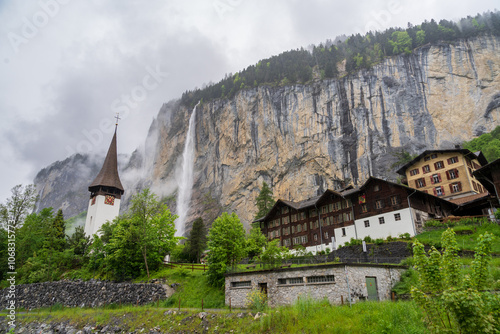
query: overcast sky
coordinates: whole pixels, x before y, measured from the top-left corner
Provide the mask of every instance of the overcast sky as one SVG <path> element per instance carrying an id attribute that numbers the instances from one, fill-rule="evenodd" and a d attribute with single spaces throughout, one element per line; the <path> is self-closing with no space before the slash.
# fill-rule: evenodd
<path id="1" fill-rule="evenodd" d="M 10 195 L 10 189 L 17 184 L 30 184 L 39 170 L 76 152 L 98 152 L 106 150 L 110 142 L 116 110 L 121 112 L 118 142 L 118 152 L 128 154 L 142 144 L 150 124 L 163 103 L 181 96 L 182 92 L 222 79 L 225 73 L 234 73 L 262 59 L 288 50 L 319 43 L 343 34 L 364 33 L 368 30 L 381 30 L 393 26 L 406 27 L 407 23 L 419 24 L 424 20 L 457 19 L 496 8 L 497 1 L 476 0 L 416 1 L 391 0 L 387 1 L 362 0 L 352 1 L 302 0 L 198 0 L 194 1 L 160 0 L 139 1 L 79 0 L 0 0 L 0 203 Z"/>

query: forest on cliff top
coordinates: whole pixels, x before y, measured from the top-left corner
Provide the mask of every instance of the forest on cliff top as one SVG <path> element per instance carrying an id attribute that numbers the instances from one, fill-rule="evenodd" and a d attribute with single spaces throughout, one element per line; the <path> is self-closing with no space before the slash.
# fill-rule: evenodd
<path id="1" fill-rule="evenodd" d="M 199 101 L 208 101 L 219 98 L 232 98 L 241 89 L 254 88 L 264 84 L 276 86 L 310 82 L 313 78 L 326 79 L 335 78 L 364 69 L 369 69 L 387 57 L 402 54 L 409 54 L 416 48 L 423 47 L 441 42 L 446 43 L 452 43 L 460 39 L 466 39 L 483 35 L 491 35 L 500 36 L 500 11 L 494 11 L 467 17 L 456 21 L 441 20 L 437 22 L 433 19 L 417 25 L 409 23 L 407 28 L 390 28 L 383 31 L 370 31 L 363 36 L 359 33 L 348 37 L 344 35 L 317 45 L 312 45 L 307 49 L 302 48 L 288 51 L 260 61 L 235 74 L 226 74 L 225 78 L 214 84 L 210 84 L 204 88 L 186 92 L 182 95 L 181 103 L 188 107 L 193 107 Z"/>

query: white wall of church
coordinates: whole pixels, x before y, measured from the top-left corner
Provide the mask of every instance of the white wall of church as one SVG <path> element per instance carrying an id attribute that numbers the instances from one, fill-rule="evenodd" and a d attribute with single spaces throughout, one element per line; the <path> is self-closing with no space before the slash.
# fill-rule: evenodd
<path id="1" fill-rule="evenodd" d="M 388 236 L 397 237 L 401 234 L 408 233 L 412 236 L 416 235 L 412 219 L 412 209 L 406 208 L 407 209 L 398 210 L 361 219 L 355 220 L 355 223 L 358 239 L 363 239 L 367 236 L 369 236 L 373 239 L 381 238 L 386 239 Z"/>
<path id="2" fill-rule="evenodd" d="M 85 226 L 85 233 L 87 236 L 91 236 L 97 233 L 97 232 L 104 223 L 112 220 L 119 215 L 120 205 L 120 199 L 115 198 L 114 205 L 105 204 L 105 196 L 101 195 L 98 195 L 94 204 L 92 206 L 92 199 L 89 200 L 89 204 L 87 214 Z"/>

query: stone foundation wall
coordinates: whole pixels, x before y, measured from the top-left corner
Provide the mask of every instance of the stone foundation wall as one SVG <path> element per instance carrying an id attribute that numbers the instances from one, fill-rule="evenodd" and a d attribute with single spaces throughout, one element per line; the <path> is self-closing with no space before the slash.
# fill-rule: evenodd
<path id="1" fill-rule="evenodd" d="M 15 291 L 16 308 L 22 307 L 28 309 L 51 306 L 58 303 L 68 307 L 95 307 L 112 304 L 137 304 L 141 305 L 155 301 L 159 298 L 164 299 L 168 297 L 172 294 L 172 289 L 167 285 L 161 284 L 160 282 L 143 284 L 127 283 L 116 283 L 105 281 L 94 281 L 96 280 L 84 281 L 79 280 L 75 281 L 62 280 L 64 281 L 49 282 L 30 284 L 17 285 Z M 3 310 L 7 305 L 7 300 L 8 289 L 0 290 L 0 305 Z"/>
<path id="2" fill-rule="evenodd" d="M 341 304 L 342 298 L 345 303 L 349 302 L 349 296 L 352 302 L 368 299 L 368 293 L 366 285 L 366 277 L 375 277 L 379 301 L 391 299 L 391 290 L 395 283 L 399 281 L 402 273 L 406 268 L 399 266 L 375 265 L 353 265 L 335 264 L 333 265 L 324 265 L 296 268 L 290 268 L 232 274 L 226 276 L 225 292 L 226 304 L 235 307 L 244 307 L 247 303 L 247 295 L 254 289 L 261 289 L 264 284 L 267 288 L 268 302 L 269 306 L 288 305 L 293 303 L 300 297 L 310 297 L 314 299 L 322 299 L 326 297 L 332 304 Z M 334 282 L 310 282 L 311 277 L 328 276 L 334 276 Z M 279 280 L 283 283 L 283 279 L 293 279 L 292 283 L 280 284 Z M 233 285 L 246 284 L 242 282 L 250 282 L 249 286 L 238 287 Z"/>

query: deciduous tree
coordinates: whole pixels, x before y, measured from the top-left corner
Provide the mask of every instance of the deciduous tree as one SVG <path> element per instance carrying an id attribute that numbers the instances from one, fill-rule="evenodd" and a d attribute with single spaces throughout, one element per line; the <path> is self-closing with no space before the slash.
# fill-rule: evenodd
<path id="1" fill-rule="evenodd" d="M 19 228 L 25 220 L 26 216 L 34 210 L 36 201 L 37 200 L 36 189 L 34 185 L 28 185 L 25 187 L 20 184 L 11 189 L 12 197 L 8 198 L 5 204 L 0 204 L 0 221 L 5 229 L 8 222 L 13 228 Z"/>
<path id="2" fill-rule="evenodd" d="M 234 268 L 239 261 L 245 256 L 245 231 L 243 226 L 238 217 L 235 213 L 229 214 L 225 212 L 214 221 L 209 231 L 208 240 L 208 276 L 211 284 L 217 286 L 222 286 L 224 283 L 224 275 L 228 267 Z"/>

